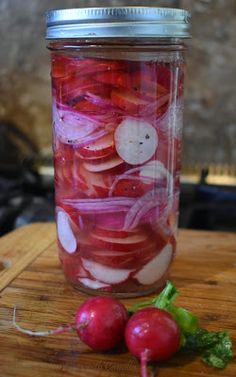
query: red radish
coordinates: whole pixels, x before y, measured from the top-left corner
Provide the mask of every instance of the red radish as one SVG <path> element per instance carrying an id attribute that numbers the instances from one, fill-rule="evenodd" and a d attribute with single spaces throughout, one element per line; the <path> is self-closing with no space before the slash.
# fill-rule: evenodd
<path id="1" fill-rule="evenodd" d="M 110 170 L 122 164 L 123 162 L 123 161 L 119 156 L 115 156 L 107 159 L 102 159 L 102 161 L 100 162 L 95 163 L 89 162 L 85 162 L 83 165 L 85 169 L 91 172 L 102 172 L 108 170 Z"/>
<path id="2" fill-rule="evenodd" d="M 124 335 L 125 327 L 128 317 L 127 311 L 123 304 L 116 299 L 111 297 L 96 297 L 86 300 L 77 311 L 75 321 L 78 335 L 82 341 L 94 350 L 99 351 L 106 351 L 115 348 L 122 340 Z"/>
<path id="3" fill-rule="evenodd" d="M 91 102 L 86 99 L 81 99 L 72 107 L 76 110 L 80 112 L 96 113 L 102 114 L 101 113 L 101 108 L 97 105 Z"/>
<path id="4" fill-rule="evenodd" d="M 157 148 L 158 142 L 158 138 L 157 133 L 154 127 L 149 123 L 138 119 L 132 118 L 126 118 L 117 128 L 114 135 L 115 141 L 115 145 L 117 152 L 121 159 L 128 163 L 132 165 L 139 165 L 144 163 L 148 161 L 154 154 Z"/>
<path id="5" fill-rule="evenodd" d="M 172 249 L 172 245 L 168 244 L 161 250 L 161 252 L 145 265 L 143 266 L 141 270 L 134 275 L 134 278 L 136 278 L 140 284 L 146 285 L 150 285 L 161 279 L 161 278 L 167 271 L 171 261 L 173 253 Z"/>
<path id="6" fill-rule="evenodd" d="M 116 269 L 118 265 L 120 269 L 121 268 L 132 269 L 139 269 L 149 261 L 156 253 L 156 246 L 155 242 L 149 242 L 145 247 L 140 249 L 127 252 L 121 251 L 101 250 L 92 248 L 86 250 L 85 253 L 86 257 L 98 263 Z"/>
<path id="7" fill-rule="evenodd" d="M 92 73 L 99 72 L 116 69 L 123 69 L 124 64 L 120 63 L 122 62 L 91 59 L 81 59 L 81 60 L 66 56 L 53 53 L 52 56 L 53 63 L 52 66 L 52 77 L 64 77 L 66 72 L 71 75 L 75 76 L 77 70 L 82 76 L 87 75 L 91 75 Z"/>
<path id="8" fill-rule="evenodd" d="M 129 237 L 110 237 L 100 236 L 95 233 L 91 232 L 90 236 L 91 240 L 94 245 L 103 247 L 110 250 L 130 251 L 139 249 L 140 248 L 145 246 L 148 240 L 149 235 L 146 233 L 140 233 L 128 236 Z"/>
<path id="9" fill-rule="evenodd" d="M 138 311 L 130 318 L 126 326 L 125 333 L 125 338 L 126 344 L 130 352 L 141 360 L 141 373 L 142 377 L 147 377 L 147 362 L 152 361 L 160 361 L 167 360 L 177 352 L 180 346 L 181 334 L 177 324 L 171 315 L 167 311 L 153 307 L 149 307 Z"/>
<path id="10" fill-rule="evenodd" d="M 109 285 L 98 281 L 99 280 L 94 280 L 87 278 L 79 278 L 78 280 L 85 286 L 92 289 L 98 289 L 111 287 Z"/>
<path id="11" fill-rule="evenodd" d="M 67 57 L 54 54 L 52 54 L 52 69 L 51 73 L 52 79 L 65 78 L 69 77 L 71 73 L 69 68 L 68 65 L 70 62 L 70 61 Z"/>
<path id="12" fill-rule="evenodd" d="M 98 297 L 89 298 L 80 306 L 76 312 L 74 323 L 59 327 L 53 330 L 36 332 L 21 328 L 16 322 L 16 308 L 14 308 L 13 323 L 18 330 L 29 335 L 42 336 L 64 333 L 75 329 L 79 337 L 84 343 L 96 351 L 107 351 L 112 349 L 119 345 L 123 339 L 125 328 L 128 318 L 128 314 L 126 309 L 123 304 L 116 299 L 111 297 L 102 297 L 98 296 Z"/>
<path id="13" fill-rule="evenodd" d="M 140 177 L 148 178 L 159 181 L 160 180 L 164 178 L 168 179 L 169 180 L 172 178 L 169 172 L 165 167 L 162 162 L 161 162 L 157 160 L 153 160 L 144 165 L 140 170 L 140 174 L 139 172 Z"/>
<path id="14" fill-rule="evenodd" d="M 77 248 L 77 243 L 76 238 L 72 230 L 70 223 L 70 219 L 67 213 L 61 210 L 59 210 L 57 214 L 57 224 L 58 238 L 61 244 L 65 251 L 71 254 L 75 252 Z"/>
<path id="15" fill-rule="evenodd" d="M 147 100 L 144 100 L 140 98 L 134 94 L 130 91 L 124 90 L 113 90 L 111 94 L 111 97 L 113 104 L 117 106 L 131 115 L 136 114 L 144 109 L 149 103 Z"/>
<path id="16" fill-rule="evenodd" d="M 164 87 L 156 82 L 156 76 L 152 77 L 146 73 L 138 71 L 133 74 L 131 78 L 132 82 L 132 88 L 137 94 L 141 96 L 145 99 L 150 99 L 155 100 L 160 97 L 167 94 L 169 92 Z"/>
<path id="17" fill-rule="evenodd" d="M 78 169 L 79 174 L 82 176 L 84 182 L 87 187 L 87 191 L 85 187 L 84 193 L 85 192 L 89 197 L 97 197 L 97 193 L 100 197 L 107 196 L 108 191 L 109 187 L 105 181 L 106 176 L 104 174 L 102 175 L 99 174 L 94 172 L 94 173 L 87 171 L 83 166 L 83 164 L 79 164 Z"/>
<path id="18" fill-rule="evenodd" d="M 131 269 L 120 269 L 114 268 L 114 269 L 109 267 L 84 258 L 82 258 L 83 266 L 94 278 L 102 282 L 109 284 L 118 284 L 124 281 L 128 278 L 130 274 L 133 270 Z"/>
<path id="19" fill-rule="evenodd" d="M 62 79 L 58 85 L 59 89 L 58 92 L 60 92 L 60 98 L 58 95 L 58 100 L 61 100 L 60 99 L 66 103 L 74 102 L 76 98 L 78 98 L 85 95 L 87 91 L 94 91 L 97 92 L 95 93 L 104 92 L 105 87 L 104 89 L 101 84 L 92 80 L 92 78 L 88 76 L 84 76 L 83 78 L 74 76 L 75 75 L 71 75 L 68 79 L 64 80 L 63 81 Z"/>
<path id="20" fill-rule="evenodd" d="M 113 132 L 109 134 L 104 136 L 93 143 L 79 149 L 79 155 L 83 157 L 84 158 L 94 158 L 105 157 L 114 152 L 114 139 Z"/>
<path id="21" fill-rule="evenodd" d="M 129 74 L 124 72 L 125 71 L 116 71 L 112 70 L 114 71 L 108 71 L 97 74 L 93 76 L 94 80 L 107 84 L 112 85 L 116 87 L 120 87 L 127 88 L 130 86 L 130 76 Z"/>
<path id="22" fill-rule="evenodd" d="M 73 62 L 77 72 L 83 77 L 85 75 L 94 76 L 97 72 L 103 72 L 121 70 L 125 67 L 125 65 L 123 61 L 108 60 L 102 59 L 83 59 L 81 60 L 73 59 Z"/>

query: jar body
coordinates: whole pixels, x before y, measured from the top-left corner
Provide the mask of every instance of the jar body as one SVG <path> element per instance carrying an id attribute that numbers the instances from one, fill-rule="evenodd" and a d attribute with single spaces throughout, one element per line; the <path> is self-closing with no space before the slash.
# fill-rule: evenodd
<path id="1" fill-rule="evenodd" d="M 77 43 L 65 44 L 53 42 L 50 46 L 52 59 L 53 129 L 53 140 L 55 175 L 56 217 L 60 260 L 66 277 L 74 286 L 88 293 L 106 293 L 124 297 L 139 296 L 160 289 L 164 284 L 175 253 L 178 215 L 181 136 L 183 107 L 184 49 L 181 45 L 106 45 L 98 44 L 90 46 Z"/>

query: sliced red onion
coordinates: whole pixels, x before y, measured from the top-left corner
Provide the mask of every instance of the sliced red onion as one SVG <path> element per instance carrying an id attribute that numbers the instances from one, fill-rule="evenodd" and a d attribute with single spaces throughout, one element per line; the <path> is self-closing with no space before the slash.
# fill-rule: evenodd
<path id="1" fill-rule="evenodd" d="M 169 101 L 169 94 L 165 94 L 167 95 L 162 96 L 157 100 L 153 102 L 152 102 L 143 109 L 143 115 L 149 115 L 155 113 L 156 113 L 157 109 L 158 109 L 164 105 Z"/>
<path id="2" fill-rule="evenodd" d="M 159 179 L 159 176 L 162 175 L 166 176 L 167 180 L 169 181 L 173 180 L 171 175 L 169 172 L 160 161 L 156 160 L 153 160 L 141 166 L 127 170 L 126 172 L 118 176 L 117 176 L 113 182 L 109 191 L 109 196 L 112 196 L 112 194 L 117 184 L 120 180 L 127 179 L 142 180 L 143 182 L 148 184 L 153 182 L 153 180 L 155 180 Z M 139 177 L 136 177 L 131 174 L 138 173 L 136 172 L 140 172 Z"/>
<path id="3" fill-rule="evenodd" d="M 54 128 L 56 134 L 63 143 L 70 144 L 75 144 L 81 142 L 86 137 L 91 134 L 95 131 L 100 127 L 99 123 L 95 122 L 90 119 L 81 117 L 79 113 L 71 110 L 60 110 L 54 105 L 53 110 Z"/>
<path id="4" fill-rule="evenodd" d="M 106 135 L 113 130 L 116 125 L 110 114 L 102 115 L 99 116 L 95 115 L 90 115 L 79 112 L 73 109 L 66 105 L 59 104 L 53 103 L 53 111 L 54 129 L 56 134 L 62 142 L 68 144 L 72 144 L 77 147 L 87 146 L 92 143 Z"/>
<path id="5" fill-rule="evenodd" d="M 100 96 L 87 92 L 85 96 L 85 100 L 86 99 L 92 103 L 101 107 L 102 108 L 106 109 L 108 111 L 115 111 L 117 115 L 118 114 L 124 114 L 124 112 L 120 109 L 115 106 L 114 105 L 110 99 L 100 97 Z"/>
<path id="6" fill-rule="evenodd" d="M 142 217 L 152 209 L 157 207 L 158 211 L 157 215 L 159 216 L 161 215 L 161 211 L 162 203 L 167 203 L 167 193 L 166 189 L 158 189 L 149 191 L 136 201 L 134 205 L 131 207 L 126 216 L 124 227 L 124 229 L 136 227 L 139 223 Z"/>
<path id="7" fill-rule="evenodd" d="M 84 222 L 81 216 L 78 216 L 78 221 L 80 228 L 80 229 L 84 229 L 85 225 L 84 227 Z"/>
<path id="8" fill-rule="evenodd" d="M 81 121 L 86 121 L 93 124 L 95 123 L 97 124 L 101 123 L 101 119 L 104 119 L 104 115 L 100 115 L 100 119 L 95 115 L 89 115 L 84 113 L 80 111 L 78 111 L 67 105 L 62 104 L 60 103 L 56 103 L 53 110 L 57 111 L 60 119 L 67 122 L 67 124 L 72 124 L 73 127 L 75 123 L 81 123 Z"/>
<path id="9" fill-rule="evenodd" d="M 82 214 L 103 213 L 110 213 L 118 211 L 122 211 L 127 210 L 134 204 L 136 200 L 134 198 L 118 197 L 113 197 L 115 198 L 89 199 L 65 199 L 64 202 L 66 205 L 70 205 L 74 208 L 78 209 Z"/>

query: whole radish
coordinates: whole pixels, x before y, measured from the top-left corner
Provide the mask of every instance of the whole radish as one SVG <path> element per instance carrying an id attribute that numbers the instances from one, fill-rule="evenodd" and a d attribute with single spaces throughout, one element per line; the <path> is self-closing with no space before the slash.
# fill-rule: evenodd
<path id="1" fill-rule="evenodd" d="M 141 360 L 141 371 L 142 377 L 146 377 L 147 373 L 146 366 L 148 361 L 162 361 L 168 359 L 176 353 L 180 346 L 180 331 L 174 319 L 167 311 L 152 307 L 142 309 L 135 313 L 129 320 L 126 326 L 125 333 L 125 338 L 126 344 L 130 352 Z"/>
<path id="2" fill-rule="evenodd" d="M 75 330 L 81 340 L 95 351 L 107 351 L 117 347 L 124 337 L 125 328 L 128 318 L 128 314 L 126 309 L 123 304 L 116 299 L 111 297 L 98 296 L 87 299 L 77 310 L 74 323 L 59 327 L 53 330 L 45 331 L 33 331 L 23 328 L 16 323 L 16 308 L 14 308 L 13 324 L 20 331 L 29 335 L 40 336 L 59 334 L 73 330 Z"/>
<path id="3" fill-rule="evenodd" d="M 128 319 L 127 311 L 121 302 L 111 297 L 95 297 L 87 300 L 83 303 L 77 311 L 75 319 L 78 335 L 82 341 L 94 350 L 99 351 L 106 351 L 112 349 L 120 343 L 124 336 L 125 326 Z"/>

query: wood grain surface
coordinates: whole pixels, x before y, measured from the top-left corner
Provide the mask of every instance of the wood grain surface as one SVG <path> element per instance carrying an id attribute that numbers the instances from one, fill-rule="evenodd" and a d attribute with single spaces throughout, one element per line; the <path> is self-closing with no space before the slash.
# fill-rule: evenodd
<path id="1" fill-rule="evenodd" d="M 96 377 L 100 376 L 109 377 L 130 377 L 139 376 L 139 365 L 137 360 L 124 350 L 108 353 L 95 353 L 80 342 L 74 333 L 45 337 L 33 337 L 18 332 L 12 325 L 12 313 L 14 305 L 18 307 L 17 320 L 22 326 L 35 330 L 51 329 L 61 324 L 73 321 L 73 316 L 77 306 L 87 297 L 68 284 L 64 279 L 57 256 L 55 229 L 54 224 L 33 224 L 3 237 L 0 241 L 0 274 L 0 286 L 2 290 L 0 294 L 0 377 Z M 181 291 L 181 295 L 178 299 L 178 303 L 193 311 L 200 317 L 201 325 L 210 330 L 228 329 L 236 342 L 236 234 L 213 232 L 207 232 L 180 230 L 178 254 L 173 265 L 170 277 Z M 149 368 L 149 375 L 153 377 L 206 377 L 213 376 L 236 377 L 236 365 L 234 361 L 224 370 L 219 371 L 206 366 L 200 361 L 199 357 L 185 356 L 178 355 L 167 363 L 157 365 Z M 128 307 L 141 299 L 123 299 L 124 304 Z M 13 266 L 5 270 L 4 265 Z"/>

